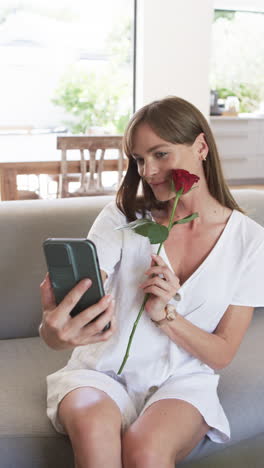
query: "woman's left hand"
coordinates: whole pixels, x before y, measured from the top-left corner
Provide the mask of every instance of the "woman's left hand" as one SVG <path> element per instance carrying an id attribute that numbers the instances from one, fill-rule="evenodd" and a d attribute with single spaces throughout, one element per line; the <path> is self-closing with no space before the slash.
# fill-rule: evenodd
<path id="1" fill-rule="evenodd" d="M 150 318 L 156 321 L 162 320 L 164 317 L 164 308 L 170 300 L 177 292 L 180 287 L 179 279 L 174 272 L 173 272 L 159 255 L 152 255 L 152 260 L 150 268 L 145 273 L 149 278 L 141 284 L 140 287 L 144 292 L 150 295 L 145 305 L 145 310 L 148 314 Z M 162 277 L 158 276 L 162 274 Z"/>

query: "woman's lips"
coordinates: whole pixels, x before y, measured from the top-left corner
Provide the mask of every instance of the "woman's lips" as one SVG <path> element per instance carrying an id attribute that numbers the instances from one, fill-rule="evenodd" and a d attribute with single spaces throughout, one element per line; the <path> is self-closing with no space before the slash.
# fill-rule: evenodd
<path id="1" fill-rule="evenodd" d="M 150 186 L 155 187 L 159 186 L 165 183 L 165 181 L 160 181 L 162 182 L 153 182 L 149 184 Z"/>

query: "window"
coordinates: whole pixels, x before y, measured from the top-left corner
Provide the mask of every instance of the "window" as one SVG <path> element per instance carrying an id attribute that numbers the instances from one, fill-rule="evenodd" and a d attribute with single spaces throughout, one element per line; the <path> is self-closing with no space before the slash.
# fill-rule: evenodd
<path id="1" fill-rule="evenodd" d="M 0 114 L 0 146 L 1 162 L 60 160 L 60 153 L 56 148 L 57 136 L 63 134 L 122 134 L 129 118 L 133 111 L 134 43 L 134 20 L 135 0 L 56 0 L 2 0 L 0 10 L 0 51 L 1 59 Z M 28 189 L 36 191 L 39 196 L 47 197 L 47 175 L 19 175 L 17 179 L 19 190 Z M 56 196 L 56 186 L 54 182 L 50 197 Z M 72 153 L 71 158 L 80 157 L 76 154 Z"/>
<path id="2" fill-rule="evenodd" d="M 62 132 L 79 133 L 122 133 L 126 123 L 133 110 L 133 54 L 134 0 L 60 0 L 56 2 L 52 0 L 2 0 L 0 11 L 0 52 L 1 56 L 0 119 L 0 137 L 1 153 L 7 161 L 37 157 L 44 160 L 48 157 L 55 157 L 56 146 L 54 133 Z"/>
<path id="3" fill-rule="evenodd" d="M 211 89 L 217 90 L 219 98 L 225 99 L 229 96 L 236 96 L 239 101 L 239 112 L 246 113 L 264 113 L 264 59 L 264 8 L 260 9 L 258 2 L 236 2 L 237 1 L 226 2 L 221 0 L 215 3 L 218 7 L 214 12 L 214 19 L 212 31 L 213 38 L 212 43 L 212 51 L 210 81 Z M 243 10 L 235 9 L 235 6 L 244 5 L 246 5 Z M 233 4 L 233 9 L 227 9 L 228 2 L 232 7 Z M 219 9 L 222 4 L 223 8 Z"/>

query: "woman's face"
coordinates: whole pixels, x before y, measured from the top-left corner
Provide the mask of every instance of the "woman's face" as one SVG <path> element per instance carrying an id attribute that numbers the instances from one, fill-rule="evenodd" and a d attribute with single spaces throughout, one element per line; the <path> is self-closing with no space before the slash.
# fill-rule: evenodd
<path id="1" fill-rule="evenodd" d="M 191 173 L 198 175 L 201 170 L 202 165 L 196 149 L 196 143 L 190 146 L 179 144 L 174 144 L 160 138 L 151 128 L 148 124 L 144 123 L 139 125 L 135 132 L 133 144 L 132 155 L 136 162 L 138 171 L 140 175 L 150 186 L 156 198 L 161 201 L 165 201 L 176 196 L 171 190 L 171 169 L 183 169 L 187 170 Z"/>

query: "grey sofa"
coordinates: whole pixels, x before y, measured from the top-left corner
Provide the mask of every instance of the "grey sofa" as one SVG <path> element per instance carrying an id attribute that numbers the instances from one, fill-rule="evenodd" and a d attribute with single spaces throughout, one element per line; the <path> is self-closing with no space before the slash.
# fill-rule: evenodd
<path id="1" fill-rule="evenodd" d="M 0 291 L 1 303 L 0 326 L 0 373 L 1 377 L 0 398 L 0 468 L 73 468 L 73 457 L 68 438 L 55 432 L 46 416 L 46 375 L 63 366 L 69 356 L 69 352 L 55 351 L 48 348 L 38 336 L 38 328 L 41 318 L 39 285 L 44 276 L 46 269 L 41 246 L 43 240 L 48 237 L 85 237 L 96 215 L 111 198 L 107 197 L 89 197 L 48 201 L 41 200 L 6 202 L 0 202 Z M 221 371 L 222 377 L 219 390 L 223 405 L 231 422 L 232 438 L 230 443 L 223 445 L 215 444 L 206 438 L 181 465 L 190 468 L 263 468 L 264 442 L 264 374 L 263 363 L 264 347 L 263 343 L 264 315 L 263 310 L 259 309 L 255 313 L 254 320 L 236 357 L 229 367 Z M 238 190 L 233 192 L 236 199 L 252 218 L 264 226 L 264 192 L 251 190 Z"/>

